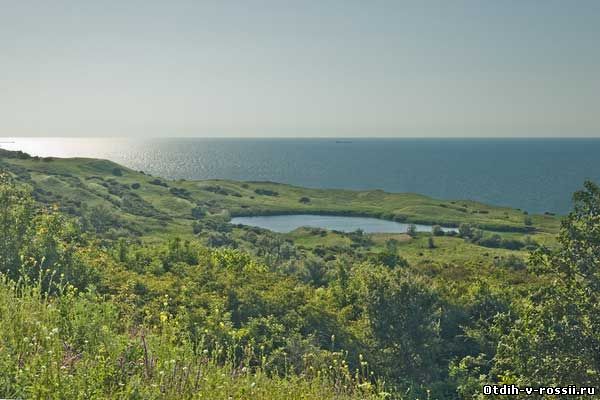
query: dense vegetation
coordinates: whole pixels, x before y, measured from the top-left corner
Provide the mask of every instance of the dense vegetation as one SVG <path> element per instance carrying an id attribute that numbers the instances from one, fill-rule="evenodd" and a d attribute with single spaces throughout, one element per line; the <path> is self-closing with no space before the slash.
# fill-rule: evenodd
<path id="1" fill-rule="evenodd" d="M 379 192 L 316 191 L 266 183 L 174 182 L 143 175 L 108 162 L 96 160 L 44 160 L 10 152 L 0 159 L 5 171 L 0 180 L 0 396 L 11 398 L 342 398 L 463 399 L 480 397 L 483 383 L 600 386 L 600 272 L 600 189 L 589 181 L 574 197 L 575 210 L 565 218 L 556 238 L 556 218 L 463 202 L 484 212 L 467 212 L 461 220 L 446 210 L 457 202 L 439 202 L 419 196 L 404 198 Z M 461 227 L 456 237 L 435 228 L 433 234 L 371 235 L 304 228 L 285 235 L 227 223 L 228 216 L 239 212 L 286 211 L 322 206 L 336 196 L 352 197 L 358 213 L 386 212 L 404 202 L 415 211 L 414 217 Z"/>

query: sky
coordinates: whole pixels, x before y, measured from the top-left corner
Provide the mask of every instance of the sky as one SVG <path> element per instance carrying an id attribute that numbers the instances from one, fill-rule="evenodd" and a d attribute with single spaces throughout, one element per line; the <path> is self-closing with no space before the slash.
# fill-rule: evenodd
<path id="1" fill-rule="evenodd" d="M 313 0 L 176 1 L 0 0 L 0 137 L 51 136 L 256 137 L 600 137 L 600 0 L 560 1 L 556 0 L 448 1 Z"/>

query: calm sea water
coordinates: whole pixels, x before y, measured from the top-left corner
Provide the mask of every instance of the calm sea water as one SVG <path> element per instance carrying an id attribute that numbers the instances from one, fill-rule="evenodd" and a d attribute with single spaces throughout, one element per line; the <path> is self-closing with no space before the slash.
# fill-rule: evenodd
<path id="1" fill-rule="evenodd" d="M 329 216 L 319 215 L 304 214 L 300 215 L 259 216 L 245 217 L 234 217 L 231 221 L 232 224 L 238 224 L 261 227 L 272 231 L 285 233 L 290 232 L 300 227 L 314 227 L 347 232 L 352 232 L 360 229 L 367 233 L 404 233 L 408 231 L 409 224 L 372 218 L 340 216 Z M 416 224 L 415 225 L 417 232 L 432 232 L 432 226 Z M 447 231 L 459 231 L 454 228 L 444 228 L 443 226 L 442 230 Z"/>
<path id="2" fill-rule="evenodd" d="M 79 156 L 107 158 L 135 169 L 170 178 L 202 179 L 211 178 L 223 178 L 241 180 L 268 180 L 311 187 L 361 189 L 382 189 L 392 192 L 414 192 L 445 199 L 472 199 L 492 204 L 509 206 L 539 213 L 547 211 L 565 213 L 571 208 L 571 193 L 581 187 L 586 178 L 600 183 L 600 140 L 594 139 L 355 139 L 341 144 L 334 139 L 90 139 L 18 139 L 1 139 L 0 147 L 25 151 L 35 155 L 64 157 Z"/>

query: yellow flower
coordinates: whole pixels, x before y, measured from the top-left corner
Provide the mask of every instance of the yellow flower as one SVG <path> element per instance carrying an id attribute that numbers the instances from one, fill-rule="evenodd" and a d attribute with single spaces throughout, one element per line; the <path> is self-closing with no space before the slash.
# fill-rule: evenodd
<path id="1" fill-rule="evenodd" d="M 167 321 L 168 317 L 167 313 L 165 312 L 161 312 L 160 315 L 160 321 L 163 323 Z"/>

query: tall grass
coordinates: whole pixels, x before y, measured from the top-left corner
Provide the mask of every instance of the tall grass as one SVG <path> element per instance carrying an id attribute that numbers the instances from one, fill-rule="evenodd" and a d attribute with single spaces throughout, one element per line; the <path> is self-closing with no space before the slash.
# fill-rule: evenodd
<path id="1" fill-rule="evenodd" d="M 92 289 L 82 293 L 46 272 L 41 272 L 37 280 L 22 279 L 15 281 L 0 274 L 0 398 L 53 399 L 283 399 L 377 399 L 390 397 L 379 384 L 371 380 L 365 362 L 360 371 L 350 371 L 342 353 L 335 353 L 327 365 L 312 363 L 307 355 L 305 370 L 299 372 L 285 367 L 275 372 L 265 367 L 264 358 L 256 359 L 257 349 L 229 344 L 213 344 L 206 346 L 202 338 L 194 341 L 187 332 L 184 317 L 161 313 L 156 325 L 131 323 L 131 318 L 110 301 L 101 297 Z"/>

